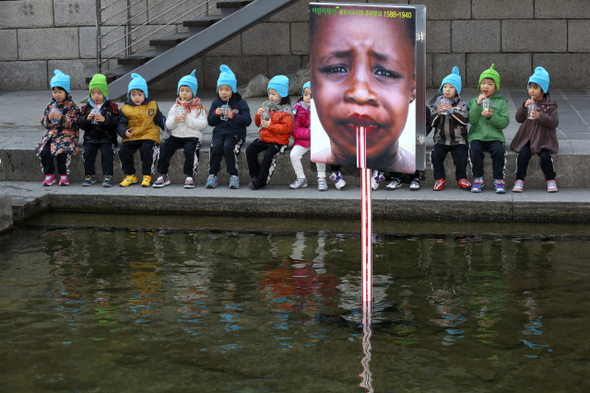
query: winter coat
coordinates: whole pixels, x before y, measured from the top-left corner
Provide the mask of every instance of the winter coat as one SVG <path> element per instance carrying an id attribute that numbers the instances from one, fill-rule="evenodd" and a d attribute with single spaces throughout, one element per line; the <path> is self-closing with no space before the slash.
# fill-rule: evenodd
<path id="1" fill-rule="evenodd" d="M 214 128 L 212 134 L 214 136 L 229 135 L 227 136 L 236 135 L 245 142 L 248 128 L 252 121 L 250 109 L 246 101 L 242 99 L 237 99 L 234 95 L 229 103 L 234 114 L 234 118 L 227 120 L 221 120 L 220 116 L 215 113 L 216 109 L 227 103 L 219 98 L 214 100 L 211 106 L 208 117 L 208 124 Z"/>
<path id="2" fill-rule="evenodd" d="M 41 119 L 41 123 L 46 130 L 43 135 L 41 143 L 36 146 L 35 151 L 37 156 L 40 155 L 45 145 L 49 142 L 51 145 L 51 156 L 56 156 L 59 154 L 65 153 L 69 155 L 73 155 L 77 154 L 79 149 L 78 145 L 79 135 L 79 131 L 77 121 L 81 111 L 69 96 L 58 108 L 62 114 L 62 118 L 58 124 L 54 124 L 49 120 L 48 115 L 57 104 L 54 102 L 49 103 L 45 109 Z"/>
<path id="3" fill-rule="evenodd" d="M 119 122 L 119 110 L 117 104 L 109 100 L 104 101 L 100 109 L 100 114 L 105 118 L 105 122 L 94 124 L 87 120 L 88 116 L 95 107 L 94 103 L 91 99 L 90 102 L 82 107 L 81 114 L 78 120 L 78 124 L 81 129 L 85 131 L 84 136 L 84 144 L 89 143 L 96 143 L 108 141 L 117 147 L 118 141 L 117 127 Z"/>
<path id="4" fill-rule="evenodd" d="M 187 117 L 185 123 L 176 123 L 174 119 L 176 115 L 176 110 L 179 105 L 174 103 L 169 112 L 166 122 L 166 128 L 171 131 L 171 135 L 180 138 L 197 138 L 202 141 L 203 131 L 208 125 L 206 108 L 201 105 L 197 107 L 193 107 L 190 113 Z"/>
<path id="5" fill-rule="evenodd" d="M 477 97 L 472 99 L 468 104 L 469 114 L 469 122 L 471 125 L 468 135 L 468 142 L 475 140 L 487 141 L 501 140 L 505 145 L 505 139 L 503 131 L 510 123 L 506 99 L 499 94 L 490 97 L 491 103 L 490 109 L 494 112 L 489 120 L 481 114 L 482 110 L 481 104 L 477 104 Z"/>
<path id="6" fill-rule="evenodd" d="M 452 146 L 463 144 L 467 144 L 467 128 L 469 115 L 468 106 L 466 102 L 462 100 L 457 96 L 452 103 L 452 112 L 447 115 L 438 115 L 438 106 L 444 97 L 442 94 L 438 94 L 429 101 L 430 112 L 435 116 L 431 116 L 430 123 L 434 130 L 433 139 L 436 143 Z"/>
<path id="7" fill-rule="evenodd" d="M 139 105 L 135 105 L 129 98 L 120 110 L 120 118 L 117 130 L 118 134 L 123 138 L 123 143 L 136 140 L 153 140 L 159 144 L 160 142 L 160 129 L 165 129 L 165 123 L 166 119 L 160 111 L 155 101 L 148 97 Z M 131 128 L 132 138 L 125 138 L 125 130 Z"/>
<path id="8" fill-rule="evenodd" d="M 294 119 L 294 125 L 292 134 L 294 138 L 294 146 L 297 145 L 301 146 L 305 148 L 310 148 L 310 112 L 309 107 L 302 102 L 304 101 L 300 101 L 295 105 L 294 110 L 295 114 Z"/>
<path id="9" fill-rule="evenodd" d="M 548 98 L 545 102 L 537 103 L 539 110 L 539 118 L 535 120 L 527 119 L 528 111 L 524 104 L 518 107 L 516 113 L 515 118 L 518 123 L 522 123 L 511 144 L 512 149 L 518 152 L 529 142 L 532 154 L 537 154 L 542 150 L 548 150 L 552 153 L 558 153 L 559 147 L 556 130 L 559 124 L 557 108 L 557 103 Z"/>
<path id="10" fill-rule="evenodd" d="M 267 143 L 274 143 L 283 145 L 287 145 L 293 128 L 293 116 L 290 111 L 270 111 L 270 124 L 269 128 L 261 128 L 259 132 L 260 138 L 259 136 L 260 141 Z M 257 111 L 255 117 L 255 124 L 260 128 L 261 120 Z"/>

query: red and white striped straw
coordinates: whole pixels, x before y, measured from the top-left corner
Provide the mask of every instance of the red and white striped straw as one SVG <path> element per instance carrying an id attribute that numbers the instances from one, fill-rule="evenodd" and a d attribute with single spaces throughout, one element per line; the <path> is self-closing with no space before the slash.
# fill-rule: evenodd
<path id="1" fill-rule="evenodd" d="M 366 168 L 366 128 L 364 127 L 357 126 L 356 131 L 356 137 L 357 159 L 357 168 Z"/>
<path id="2" fill-rule="evenodd" d="M 362 175 L 362 183 L 361 187 L 362 191 L 361 198 L 362 210 L 362 215 L 361 219 L 362 223 L 361 233 L 362 241 L 362 297 L 363 304 L 366 302 L 372 302 L 373 298 L 372 279 L 372 199 L 371 176 L 371 169 L 365 168 L 361 169 Z"/>

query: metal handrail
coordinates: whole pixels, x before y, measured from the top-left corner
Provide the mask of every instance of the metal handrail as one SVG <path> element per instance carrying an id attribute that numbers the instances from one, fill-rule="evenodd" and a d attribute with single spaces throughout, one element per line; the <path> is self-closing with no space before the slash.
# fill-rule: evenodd
<path id="1" fill-rule="evenodd" d="M 177 32 L 186 16 L 199 8 L 204 7 L 203 11 L 199 12 L 195 17 L 206 15 L 216 5 L 210 0 L 161 0 L 154 4 L 132 13 L 132 8 L 143 0 L 113 0 L 107 4 L 107 0 L 96 0 L 97 49 L 97 72 L 102 73 L 105 65 L 111 60 L 117 58 L 122 54 L 129 56 L 149 46 L 150 41 L 164 36 L 170 33 L 169 27 L 173 26 Z M 136 18 L 164 2 L 171 2 L 170 6 L 165 8 L 154 15 L 149 15 L 142 23 L 132 23 Z M 121 43 L 124 42 L 123 48 L 112 53 L 108 56 L 104 56 L 104 52 L 110 48 Z M 134 38 L 132 34 L 138 32 L 142 28 L 149 25 L 155 28 Z M 116 24 L 109 24 L 125 12 L 127 16 L 124 21 Z M 110 37 L 122 26 L 126 32 L 121 36 Z M 102 16 L 106 10 L 113 10 L 113 14 L 103 20 Z M 186 4 L 192 4 L 181 12 L 173 12 L 179 7 Z M 105 27 L 113 28 L 111 30 L 103 33 Z M 138 47 L 138 42 L 147 41 Z M 106 36 L 110 39 L 105 45 Z M 120 7 L 119 9 L 113 7 Z"/>

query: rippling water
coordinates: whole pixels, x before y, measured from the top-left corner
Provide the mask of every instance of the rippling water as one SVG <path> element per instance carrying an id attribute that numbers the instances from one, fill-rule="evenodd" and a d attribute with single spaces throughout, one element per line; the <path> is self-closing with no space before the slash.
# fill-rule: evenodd
<path id="1" fill-rule="evenodd" d="M 374 392 L 583 392 L 590 390 L 590 346 L 588 342 L 590 294 L 590 239 L 583 236 L 468 234 L 453 229 L 446 234 L 392 234 L 390 229 L 374 235 L 374 321 L 368 370 L 363 370 L 363 332 L 360 326 L 360 237 L 344 224 L 329 224 L 343 230 L 314 230 L 293 220 L 288 229 L 272 230 L 273 220 L 246 231 L 215 217 L 200 229 L 172 229 L 170 224 L 149 227 L 131 215 L 125 225 L 95 225 L 80 215 L 59 225 L 49 225 L 51 218 L 23 225 L 0 239 L 0 392 L 365 392 L 361 377 L 369 371 Z"/>

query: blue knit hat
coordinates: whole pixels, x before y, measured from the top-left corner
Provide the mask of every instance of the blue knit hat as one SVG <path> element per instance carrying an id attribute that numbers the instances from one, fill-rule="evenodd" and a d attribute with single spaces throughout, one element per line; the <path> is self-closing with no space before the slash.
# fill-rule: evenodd
<path id="1" fill-rule="evenodd" d="M 540 66 L 535 68 L 535 70 L 534 74 L 530 77 L 527 86 L 527 90 L 528 88 L 528 84 L 532 83 L 533 82 L 539 85 L 542 89 L 544 93 L 547 93 L 549 88 L 550 79 L 549 74 L 543 67 Z"/>
<path id="2" fill-rule="evenodd" d="M 235 94 L 237 91 L 237 80 L 234 73 L 232 71 L 227 65 L 223 64 L 220 67 L 220 74 L 217 83 L 217 92 L 220 85 L 229 85 L 232 90 Z"/>
<path id="3" fill-rule="evenodd" d="M 148 90 L 148 86 L 146 81 L 143 77 L 138 74 L 134 73 L 131 74 L 132 79 L 128 86 L 128 91 L 127 96 L 129 99 L 129 94 L 131 90 L 135 89 L 139 89 L 140 90 L 144 93 L 146 99 L 147 98 L 149 97 Z"/>
<path id="4" fill-rule="evenodd" d="M 54 72 L 55 76 L 51 79 L 50 85 L 52 89 L 55 87 L 60 87 L 64 89 L 67 93 L 70 93 L 70 76 L 65 74 L 59 70 L 57 68 Z"/>
<path id="5" fill-rule="evenodd" d="M 281 75 L 277 75 L 270 80 L 267 87 L 267 93 L 270 88 L 276 90 L 279 95 L 284 98 L 288 96 L 289 82 L 288 76 Z"/>
<path id="6" fill-rule="evenodd" d="M 311 86 L 310 81 L 309 81 L 305 83 L 302 88 L 302 97 L 303 97 L 305 89 L 308 88 L 310 88 L 311 91 Z"/>
<path id="7" fill-rule="evenodd" d="M 443 79 L 439 89 L 439 93 L 442 93 L 442 91 L 444 84 L 448 83 L 454 86 L 458 95 L 460 95 L 461 90 L 462 86 L 462 82 L 459 71 L 458 67 L 454 66 L 452 70 L 452 73 L 447 76 Z"/>
<path id="8" fill-rule="evenodd" d="M 193 70 L 192 73 L 181 78 L 179 82 L 178 81 L 177 94 L 178 94 L 181 86 L 185 86 L 189 87 L 192 91 L 193 95 L 193 97 L 197 97 L 198 86 L 198 82 L 195 76 L 196 70 Z"/>

